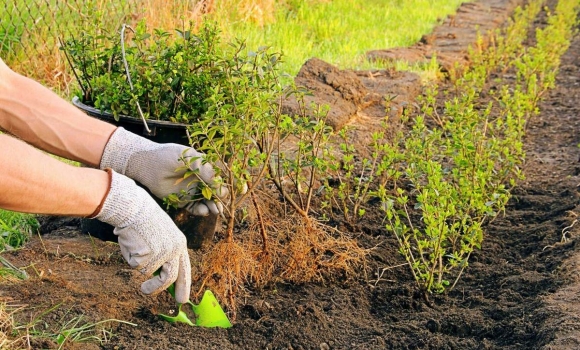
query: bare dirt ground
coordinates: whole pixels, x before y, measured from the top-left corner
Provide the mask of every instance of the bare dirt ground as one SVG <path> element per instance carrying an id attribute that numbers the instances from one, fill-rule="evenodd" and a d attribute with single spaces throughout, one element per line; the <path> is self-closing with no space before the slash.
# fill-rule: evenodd
<path id="1" fill-rule="evenodd" d="M 137 327 L 109 323 L 115 337 L 105 345 L 90 344 L 66 345 L 68 349 L 514 349 L 580 349 L 580 224 L 575 224 L 579 213 L 580 145 L 580 38 L 576 38 L 563 59 L 556 87 L 540 105 L 541 113 L 529 124 L 525 145 L 527 151 L 526 178 L 517 188 L 504 216 L 488 225 L 482 249 L 473 254 L 469 268 L 453 291 L 444 295 L 433 295 L 428 302 L 423 298 L 398 252 L 395 239 L 381 224 L 381 218 L 368 216 L 352 231 L 363 246 L 371 247 L 381 243 L 369 256 L 369 273 L 355 280 L 299 285 L 277 284 L 261 290 L 250 290 L 239 311 L 234 327 L 227 329 L 205 329 L 164 322 L 155 315 L 172 302 L 167 296 L 147 297 L 140 294 L 139 285 L 143 278 L 127 267 L 115 244 L 92 239 L 80 233 L 77 219 L 47 218 L 43 221 L 43 235 L 35 238 L 23 249 L 4 255 L 14 264 L 25 268 L 31 278 L 20 282 L 2 281 L 0 300 L 29 306 L 17 315 L 19 322 L 27 322 L 56 305 L 61 305 L 46 315 L 36 327 L 52 329 L 60 320 L 80 314 L 92 322 L 114 318 L 136 323 Z M 354 86 L 361 90 L 377 91 L 398 86 L 393 77 L 415 80 L 404 73 L 382 72 L 383 85 L 359 77 L 369 77 L 368 72 L 351 72 L 364 83 Z M 359 132 L 365 132 L 360 120 L 372 120 L 373 113 L 364 114 L 359 107 L 356 117 L 349 116 L 344 123 L 360 124 Z M 407 92 L 407 100 L 397 100 L 399 108 L 412 101 L 412 83 L 399 86 Z M 59 347 L 55 342 L 38 340 L 31 345 L 35 349 Z M 515 1 L 482 1 L 479 3 L 504 3 L 503 11 L 512 11 Z M 191 251 L 194 267 L 204 251 Z M 369 98 L 369 94 L 362 94 L 357 103 Z M 372 111 L 373 103 L 365 103 L 367 110 Z M 536 24 L 541 25 L 543 20 L 541 15 Z M 389 268 L 378 278 L 383 268 Z"/>

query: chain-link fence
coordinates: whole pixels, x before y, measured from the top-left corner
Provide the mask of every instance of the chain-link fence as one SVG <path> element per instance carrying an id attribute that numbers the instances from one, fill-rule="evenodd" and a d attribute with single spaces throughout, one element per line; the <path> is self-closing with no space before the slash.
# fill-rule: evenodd
<path id="1" fill-rule="evenodd" d="M 48 45 L 54 45 L 58 42 L 58 38 L 65 38 L 72 35 L 80 30 L 93 28 L 97 26 L 101 29 L 113 29 L 117 27 L 130 16 L 137 17 L 138 1 L 111 1 L 77 0 L 0 0 L 2 7 L 0 11 L 0 53 L 6 60 L 15 59 L 21 60 L 34 55 L 45 53 L 44 47 Z"/>
<path id="2" fill-rule="evenodd" d="M 0 57 L 15 70 L 27 75 L 65 94 L 70 93 L 70 85 L 75 85 L 63 54 L 59 49 L 59 40 L 67 40 L 82 30 L 97 31 L 104 31 L 117 30 L 123 22 L 139 17 L 139 0 L 114 1 L 108 0 L 0 0 Z"/>
<path id="3" fill-rule="evenodd" d="M 174 28 L 177 23 L 195 18 L 214 0 L 0 0 L 0 57 L 15 70 L 41 81 L 48 86 L 55 87 L 58 91 L 69 90 L 69 85 L 73 80 L 65 57 L 59 49 L 61 40 L 67 41 L 82 31 L 87 31 L 92 34 L 111 33 L 120 29 L 123 23 L 133 24 L 140 19 L 146 19 L 147 24 L 152 26 Z"/>

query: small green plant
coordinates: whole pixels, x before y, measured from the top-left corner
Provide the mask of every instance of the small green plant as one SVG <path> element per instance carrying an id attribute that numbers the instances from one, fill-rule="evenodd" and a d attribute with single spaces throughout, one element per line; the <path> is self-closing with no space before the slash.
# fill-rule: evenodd
<path id="1" fill-rule="evenodd" d="M 7 249 L 14 249 L 20 247 L 26 243 L 32 234 L 36 233 L 39 227 L 39 224 L 34 215 L 28 214 L 24 214 L 12 212 L 10 211 L 0 210 L 0 252 L 1 252 Z"/>
<path id="2" fill-rule="evenodd" d="M 294 88 L 289 93 L 295 94 L 299 106 L 297 115 L 291 116 L 284 116 L 280 128 L 280 138 L 276 147 L 273 162 L 268 163 L 268 172 L 272 181 L 286 202 L 300 215 L 304 218 L 309 218 L 311 213 L 313 196 L 315 194 L 317 182 L 329 168 L 331 148 L 329 141 L 333 130 L 325 123 L 328 110 L 328 106 L 310 105 L 310 112 L 307 112 L 307 107 L 304 101 L 304 96 L 307 92 L 301 89 Z"/>
<path id="3" fill-rule="evenodd" d="M 268 47 L 261 47 L 254 51 L 247 51 L 244 41 L 236 41 L 221 52 L 215 63 L 215 69 L 221 71 L 226 78 L 222 84 L 214 87 L 211 96 L 206 99 L 208 110 L 202 115 L 197 123 L 192 123 L 189 128 L 191 138 L 198 141 L 200 150 L 207 154 L 206 161 L 217 166 L 218 176 L 228 188 L 230 196 L 225 208 L 227 220 L 227 238 L 231 239 L 235 223 L 235 213 L 252 194 L 267 182 L 271 182 L 295 212 L 306 218 L 310 216 L 311 203 L 315 188 L 314 182 L 327 165 L 323 152 L 329 140 L 332 129 L 325 124 L 327 108 L 323 106 L 313 106 L 313 113 L 307 115 L 302 96 L 305 92 L 293 86 L 282 86 L 278 65 L 281 61 L 281 54 L 270 51 Z M 303 112 L 293 116 L 283 114 L 281 108 L 282 100 L 292 95 L 296 96 Z M 200 193 L 205 199 L 215 197 L 207 185 Z M 193 171 L 187 171 L 185 177 L 194 175 Z"/>
<path id="4" fill-rule="evenodd" d="M 63 44 L 63 49 L 72 67 L 81 90 L 81 102 L 111 113 L 117 118 L 121 115 L 137 117 L 141 115 L 137 106 L 141 107 L 145 118 L 184 123 L 193 122 L 208 109 L 207 98 L 212 94 L 213 88 L 222 84 L 226 78 L 221 70 L 216 67 L 218 49 L 221 45 L 219 33 L 214 23 L 207 22 L 196 32 L 183 28 L 172 33 L 156 28 L 151 35 L 142 20 L 134 29 L 124 25 L 120 32 L 94 34 L 83 30 L 75 37 L 67 39 Z"/>
<path id="5" fill-rule="evenodd" d="M 337 150 L 329 144 L 325 149 L 324 154 L 325 164 L 323 180 L 323 201 L 321 202 L 322 218 L 329 219 L 337 213 L 341 213 L 346 221 L 353 224 L 365 215 L 367 211 L 367 202 L 374 195 L 373 191 L 376 185 L 377 179 L 387 175 L 390 170 L 384 163 L 381 167 L 381 161 L 390 146 L 386 141 L 384 130 L 372 133 L 372 140 L 369 146 L 367 154 L 356 149 L 354 143 L 350 140 L 348 128 L 344 128 L 338 132 L 339 141 Z"/>
<path id="6" fill-rule="evenodd" d="M 276 53 L 270 53 L 265 46 L 255 51 L 246 52 L 246 47 L 243 42 L 237 41 L 219 51 L 218 56 L 214 62 L 214 68 L 225 78 L 222 83 L 212 87 L 211 93 L 204 101 L 208 107 L 207 111 L 201 115 L 197 123 L 189 124 L 189 135 L 199 143 L 199 149 L 207 154 L 205 160 L 211 164 L 217 164 L 218 176 L 228 188 L 230 195 L 229 201 L 225 205 L 225 213 L 228 223 L 227 229 L 229 241 L 233 232 L 235 213 L 242 204 L 264 180 L 267 166 L 270 161 L 283 117 L 279 110 L 278 102 L 281 97 L 282 88 L 278 81 L 278 73 L 275 68 L 281 56 Z M 213 194 L 207 185 L 201 192 L 202 197 L 211 198 Z M 195 173 L 189 170 L 185 175 L 186 179 Z"/>

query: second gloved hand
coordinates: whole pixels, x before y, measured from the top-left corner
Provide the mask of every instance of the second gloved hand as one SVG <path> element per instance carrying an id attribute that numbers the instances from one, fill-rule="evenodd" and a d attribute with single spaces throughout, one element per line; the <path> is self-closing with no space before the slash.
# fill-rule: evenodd
<path id="1" fill-rule="evenodd" d="M 149 276 L 161 268 L 160 274 L 144 282 L 141 286 L 142 293 L 153 294 L 166 289 L 175 281 L 175 294 L 177 303 L 183 303 L 189 300 L 191 284 L 191 267 L 186 244 L 186 238 L 170 218 L 144 189 L 136 185 L 134 181 L 109 169 L 110 178 L 110 187 L 108 192 L 96 214 L 93 218 L 109 224 L 115 227 L 114 232 L 118 237 L 118 242 L 123 256 L 130 266 Z"/>
<path id="2" fill-rule="evenodd" d="M 190 147 L 172 143 L 159 144 L 118 127 L 111 136 L 103 152 L 100 165 L 101 169 L 110 168 L 135 180 L 147 187 L 154 195 L 161 199 L 173 193 L 187 192 L 189 197 L 195 195 L 199 192 L 198 186 L 200 181 L 213 188 L 221 199 L 227 197 L 228 191 L 226 187 L 216 183 L 214 170 L 211 164 L 203 164 L 203 154 Z M 217 214 L 223 210 L 222 203 L 204 199 L 200 201 L 191 202 L 183 201 L 179 207 L 184 207 L 193 214 L 205 216 L 210 213 Z M 195 170 L 198 174 L 183 180 L 186 169 L 175 171 L 185 165 L 182 158 L 193 159 L 190 164 L 190 169 Z"/>

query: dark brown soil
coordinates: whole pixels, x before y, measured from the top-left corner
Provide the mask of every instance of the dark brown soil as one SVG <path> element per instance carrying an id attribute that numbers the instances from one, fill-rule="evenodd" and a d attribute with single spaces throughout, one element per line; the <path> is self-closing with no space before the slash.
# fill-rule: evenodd
<path id="1" fill-rule="evenodd" d="M 43 226 L 47 233 L 35 238 L 22 250 L 4 255 L 16 265 L 25 267 L 31 278 L 21 282 L 2 281 L 0 300 L 29 306 L 17 315 L 20 322 L 27 322 L 51 307 L 60 303 L 56 310 L 44 316 L 43 321 L 55 326 L 62 317 L 83 315 L 92 322 L 114 318 L 137 323 L 136 327 L 111 323 L 115 337 L 105 345 L 85 344 L 67 347 L 82 349 L 443 349 L 580 349 L 580 248 L 578 244 L 580 228 L 576 221 L 580 212 L 578 186 L 580 182 L 580 106 L 580 39 L 576 38 L 563 60 L 556 87 L 540 105 L 541 113 L 530 122 L 525 145 L 527 151 L 526 178 L 514 192 L 505 215 L 488 226 L 482 249 L 473 254 L 470 265 L 454 290 L 444 295 L 431 295 L 428 301 L 419 293 L 407 267 L 398 252 L 396 241 L 381 224 L 380 218 L 367 216 L 354 232 L 363 246 L 370 247 L 378 245 L 368 258 L 369 272 L 354 281 L 298 285 L 280 284 L 261 290 L 249 290 L 240 307 L 234 327 L 229 329 L 205 329 L 164 322 L 154 315 L 172 302 L 165 296 L 149 297 L 141 295 L 138 287 L 143 278 L 128 268 L 114 244 L 91 239 L 78 231 L 78 220 L 46 218 Z M 355 107 L 344 122 L 355 126 L 361 135 L 367 133 L 385 110 L 376 109 L 378 98 L 394 88 L 405 90 L 389 114 L 413 104 L 414 96 L 421 92 L 410 73 L 385 72 L 349 72 L 347 76 L 353 89 L 340 88 L 326 96 L 317 95 L 318 100 L 341 98 Z M 319 61 L 316 66 L 323 68 L 307 70 L 321 84 L 338 86 L 340 72 Z M 480 1 L 497 7 L 502 3 L 504 11 L 512 11 L 515 1 Z M 56 343 L 36 341 L 32 348 L 58 348 Z M 201 257 L 202 251 L 191 251 L 194 268 Z M 38 323 L 36 330 L 43 328 L 43 323 Z M 456 15 L 453 23 L 461 23 Z M 468 31 L 461 29 L 457 37 Z M 405 79 L 403 84 L 394 77 Z M 430 45 L 437 41 L 431 37 Z"/>

